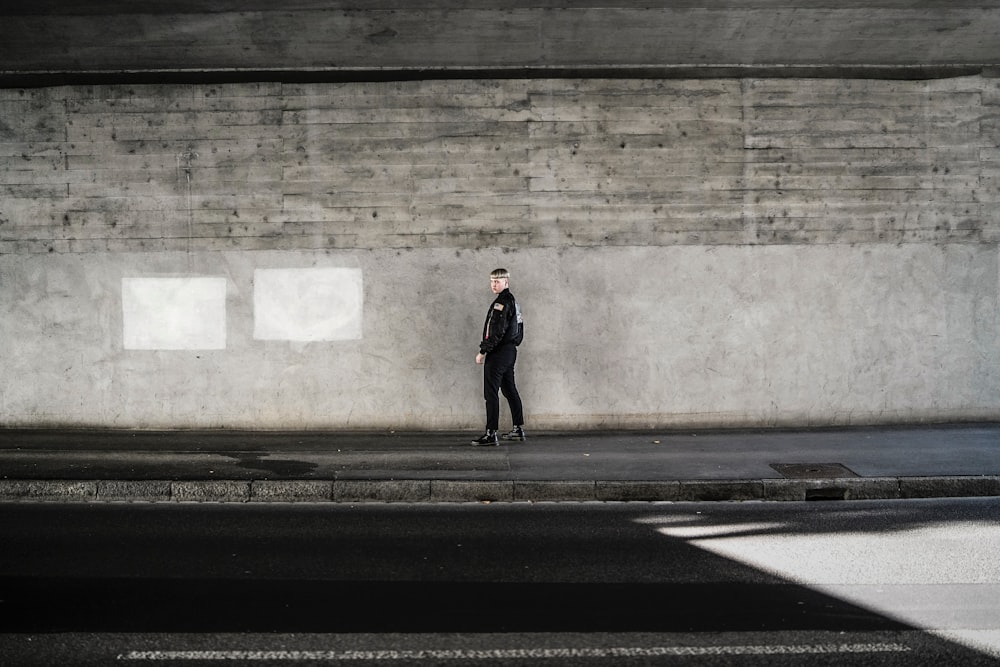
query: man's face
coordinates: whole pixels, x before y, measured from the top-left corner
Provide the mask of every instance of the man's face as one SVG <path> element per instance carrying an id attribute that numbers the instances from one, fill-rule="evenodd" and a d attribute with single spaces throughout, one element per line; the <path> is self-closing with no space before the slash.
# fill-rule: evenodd
<path id="1" fill-rule="evenodd" d="M 508 287 L 508 278 L 491 278 L 490 282 L 491 284 L 491 288 L 494 294 L 498 294 Z"/>

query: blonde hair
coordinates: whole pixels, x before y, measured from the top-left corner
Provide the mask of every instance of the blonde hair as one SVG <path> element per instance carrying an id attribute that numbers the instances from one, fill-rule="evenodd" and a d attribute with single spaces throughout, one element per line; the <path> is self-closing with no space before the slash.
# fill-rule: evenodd
<path id="1" fill-rule="evenodd" d="M 491 279 L 510 279 L 510 274 L 508 270 L 504 268 L 497 268 L 492 271 L 490 275 Z"/>

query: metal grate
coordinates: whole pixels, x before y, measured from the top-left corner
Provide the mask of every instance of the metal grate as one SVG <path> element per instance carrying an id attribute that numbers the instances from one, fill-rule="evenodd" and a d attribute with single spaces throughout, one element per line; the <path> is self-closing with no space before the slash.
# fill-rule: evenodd
<path id="1" fill-rule="evenodd" d="M 795 479 L 827 479 L 860 477 L 844 465 L 837 463 L 774 463 L 769 466 L 786 478 Z"/>

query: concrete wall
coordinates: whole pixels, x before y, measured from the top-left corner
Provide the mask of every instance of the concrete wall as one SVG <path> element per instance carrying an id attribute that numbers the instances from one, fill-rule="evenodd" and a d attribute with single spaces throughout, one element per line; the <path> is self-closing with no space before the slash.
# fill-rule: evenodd
<path id="1" fill-rule="evenodd" d="M 528 321 L 518 377 L 531 428 L 854 424 L 1000 418 L 1000 120 L 999 80 L 974 77 L 916 82 L 864 80 L 463 80 L 396 83 L 104 86 L 0 90 L 0 364 L 0 417 L 4 426 L 65 424 L 134 427 L 381 428 L 478 428 L 482 425 L 481 370 L 473 360 L 489 293 L 488 270 L 506 265 Z"/>

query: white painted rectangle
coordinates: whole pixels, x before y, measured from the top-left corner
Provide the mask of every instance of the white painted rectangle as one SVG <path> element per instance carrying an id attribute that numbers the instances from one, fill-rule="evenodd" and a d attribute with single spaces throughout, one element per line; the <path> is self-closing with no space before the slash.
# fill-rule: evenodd
<path id="1" fill-rule="evenodd" d="M 203 350 L 226 349 L 226 298 L 227 280 L 223 277 L 132 277 L 122 279 L 123 341 L 125 349 L 136 350 Z"/>
<path id="2" fill-rule="evenodd" d="M 360 269 L 327 267 L 295 269 L 257 269 L 254 273 L 254 338 L 260 340 L 283 340 L 304 342 L 319 341 L 354 340 L 362 338 L 362 322 L 363 302 L 362 273 Z"/>

